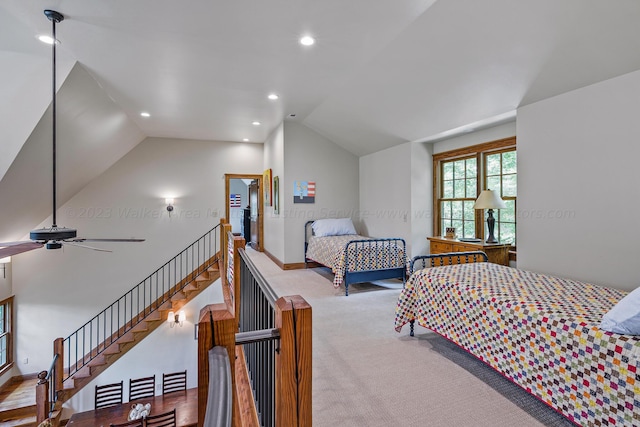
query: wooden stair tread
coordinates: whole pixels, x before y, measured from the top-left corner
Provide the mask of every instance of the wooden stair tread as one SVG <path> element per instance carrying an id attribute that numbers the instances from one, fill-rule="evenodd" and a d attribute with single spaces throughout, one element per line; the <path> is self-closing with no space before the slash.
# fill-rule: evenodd
<path id="1" fill-rule="evenodd" d="M 0 396 L 0 402 L 2 409 L 0 413 L 4 413 L 10 410 L 16 410 L 24 407 L 35 406 L 35 395 L 36 385 L 38 381 L 36 377 L 32 379 L 10 381 L 12 382 L 1 389 Z"/>
<path id="2" fill-rule="evenodd" d="M 4 420 L 3 418 L 2 425 L 4 427 L 19 427 L 36 426 L 36 416 L 32 414 L 32 416 L 20 418 L 9 420 Z"/>

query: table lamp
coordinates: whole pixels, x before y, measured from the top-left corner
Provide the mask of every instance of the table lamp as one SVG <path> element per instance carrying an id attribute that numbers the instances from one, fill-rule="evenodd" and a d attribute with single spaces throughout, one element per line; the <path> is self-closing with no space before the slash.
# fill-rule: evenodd
<path id="1" fill-rule="evenodd" d="M 494 236 L 495 220 L 493 216 L 493 209 L 497 209 L 506 208 L 506 205 L 497 192 L 488 189 L 482 191 L 478 197 L 474 205 L 474 209 L 488 209 L 488 213 L 487 222 L 489 235 L 485 243 L 498 243 Z"/>

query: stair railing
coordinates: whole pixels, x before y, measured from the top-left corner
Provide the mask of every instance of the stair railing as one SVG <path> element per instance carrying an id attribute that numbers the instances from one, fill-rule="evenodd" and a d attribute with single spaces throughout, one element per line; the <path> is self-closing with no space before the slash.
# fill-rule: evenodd
<path id="1" fill-rule="evenodd" d="M 220 250 L 220 242 L 218 236 L 221 225 L 218 224 L 122 296 L 64 339 L 64 351 L 65 373 L 63 381 L 68 379 L 103 352 L 118 339 L 129 332 L 147 316 L 158 309 L 210 267 L 216 264 Z"/>

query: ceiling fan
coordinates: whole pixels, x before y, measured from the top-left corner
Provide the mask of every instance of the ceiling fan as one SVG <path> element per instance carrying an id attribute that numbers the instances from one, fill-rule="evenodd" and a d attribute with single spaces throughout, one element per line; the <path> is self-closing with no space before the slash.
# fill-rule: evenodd
<path id="1" fill-rule="evenodd" d="M 58 12 L 53 10 L 44 10 L 44 14 L 52 23 L 52 114 L 53 118 L 52 133 L 53 163 L 52 195 L 53 207 L 53 223 L 51 227 L 32 230 L 30 233 L 30 240 L 26 241 L 8 242 L 0 242 L 0 258 L 11 256 L 24 252 L 43 247 L 47 249 L 59 249 L 66 245 L 76 246 L 99 251 L 112 252 L 109 250 L 97 248 L 81 244 L 83 242 L 143 242 L 145 239 L 115 239 L 111 238 L 103 239 L 98 239 L 78 238 L 76 229 L 57 226 L 56 215 L 56 97 L 56 24 L 64 20 L 64 16 Z"/>

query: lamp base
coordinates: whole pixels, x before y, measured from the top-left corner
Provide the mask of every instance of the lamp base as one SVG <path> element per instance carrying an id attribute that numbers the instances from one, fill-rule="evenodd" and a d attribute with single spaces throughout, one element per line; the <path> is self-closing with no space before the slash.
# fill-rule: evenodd
<path id="1" fill-rule="evenodd" d="M 498 243 L 498 241 L 495 237 L 494 234 L 495 223 L 495 219 L 493 216 L 493 209 L 488 209 L 487 225 L 488 227 L 489 235 L 486 241 L 486 243 Z"/>

